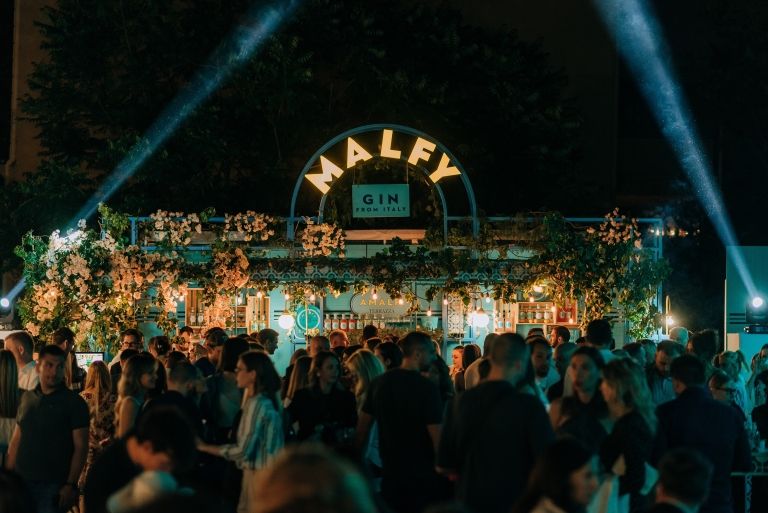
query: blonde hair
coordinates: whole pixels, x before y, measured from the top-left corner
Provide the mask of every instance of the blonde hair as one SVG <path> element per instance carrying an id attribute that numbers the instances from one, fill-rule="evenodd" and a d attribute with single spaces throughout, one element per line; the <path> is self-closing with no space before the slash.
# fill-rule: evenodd
<path id="1" fill-rule="evenodd" d="M 354 392 L 357 400 L 358 411 L 360 410 L 365 402 L 367 392 L 370 384 L 373 379 L 383 374 L 386 370 L 381 361 L 370 351 L 366 349 L 356 351 L 347 361 L 346 364 L 350 371 L 356 375 L 357 379 Z"/>
<path id="2" fill-rule="evenodd" d="M 606 364 L 602 369 L 603 379 L 616 391 L 616 395 L 625 405 L 634 409 L 641 415 L 651 432 L 655 434 L 657 426 L 657 419 L 655 413 L 655 408 L 644 372 L 638 363 L 631 359 L 615 359 Z"/>
<path id="3" fill-rule="evenodd" d="M 309 387 L 309 370 L 312 363 L 312 358 L 308 356 L 299 356 L 295 362 L 290 376 L 288 388 L 286 394 L 286 399 L 293 400 L 295 393 L 299 390 Z"/>
<path id="4" fill-rule="evenodd" d="M 18 386 L 18 371 L 16 361 L 11 351 L 7 350 L 0 350 L 0 417 L 7 418 L 15 418 L 17 413 L 19 402 L 20 392 Z"/>
<path id="5" fill-rule="evenodd" d="M 103 361 L 93 361 L 88 370 L 85 383 L 84 392 L 92 392 L 94 396 L 94 401 L 91 407 L 91 416 L 98 419 L 101 413 L 100 406 L 105 399 L 111 395 L 111 386 L 112 382 L 108 367 Z"/>

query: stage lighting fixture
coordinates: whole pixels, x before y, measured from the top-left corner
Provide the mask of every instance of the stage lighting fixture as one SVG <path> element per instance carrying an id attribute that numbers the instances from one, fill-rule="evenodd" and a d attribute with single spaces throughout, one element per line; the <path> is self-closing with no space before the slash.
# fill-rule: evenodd
<path id="1" fill-rule="evenodd" d="M 748 325 L 764 325 L 768 324 L 768 305 L 764 299 L 760 296 L 755 296 L 747 303 L 745 319 Z"/>

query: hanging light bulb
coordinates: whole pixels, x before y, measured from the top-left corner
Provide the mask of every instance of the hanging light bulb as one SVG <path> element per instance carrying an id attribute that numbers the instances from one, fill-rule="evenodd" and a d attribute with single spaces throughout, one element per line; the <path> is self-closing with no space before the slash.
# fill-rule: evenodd
<path id="1" fill-rule="evenodd" d="M 433 315 L 432 309 L 430 308 L 429 308 L 426 313 L 427 316 L 430 317 Z"/>
<path id="2" fill-rule="evenodd" d="M 444 297 L 442 301 L 443 305 L 448 305 L 449 303 L 448 299 Z"/>
<path id="3" fill-rule="evenodd" d="M 295 325 L 295 320 L 291 312 L 286 308 L 283 312 L 278 319 L 278 324 L 282 329 L 286 330 L 290 330 Z"/>
<path id="4" fill-rule="evenodd" d="M 486 303 L 490 303 L 491 302 L 491 298 L 489 293 L 486 293 L 485 297 L 485 301 Z"/>
<path id="5" fill-rule="evenodd" d="M 472 316 L 472 326 L 478 328 L 486 328 L 490 321 L 490 317 L 481 307 L 476 310 Z"/>
<path id="6" fill-rule="evenodd" d="M 371 296 L 373 300 L 377 300 L 378 298 L 377 290 L 375 289 L 373 289 L 373 291 L 372 296 Z"/>
<path id="7" fill-rule="evenodd" d="M 529 302 L 534 302 L 534 298 L 533 296 L 529 296 Z"/>
<path id="8" fill-rule="evenodd" d="M 263 293 L 261 291 L 257 291 L 256 295 L 257 299 L 261 299 L 263 297 Z"/>
<path id="9" fill-rule="evenodd" d="M 401 297 L 398 298 L 398 303 L 399 305 L 403 305 L 404 303 L 404 299 Z"/>
<path id="10" fill-rule="evenodd" d="M 290 298 L 290 294 L 286 291 L 284 295 L 284 298 L 287 302 Z"/>
<path id="11" fill-rule="evenodd" d="M 309 297 L 309 299 L 311 302 L 315 302 L 316 300 L 316 296 L 313 292 Z"/>

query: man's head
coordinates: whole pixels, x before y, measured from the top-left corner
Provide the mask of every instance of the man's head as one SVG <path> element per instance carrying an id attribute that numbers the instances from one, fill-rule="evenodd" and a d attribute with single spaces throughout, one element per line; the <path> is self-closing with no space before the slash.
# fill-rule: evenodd
<path id="1" fill-rule="evenodd" d="M 483 350 L 482 357 L 489 357 L 493 343 L 498 336 L 496 333 L 490 333 L 485 336 L 483 346 Z"/>
<path id="2" fill-rule="evenodd" d="M 555 365 L 560 375 L 564 375 L 569 364 L 571 357 L 578 347 L 575 343 L 570 342 L 566 342 L 557 346 L 554 351 L 554 357 Z"/>
<path id="3" fill-rule="evenodd" d="M 190 344 L 194 335 L 194 331 L 191 327 L 187 326 L 183 327 L 179 330 L 179 336 L 183 338 L 187 344 Z"/>
<path id="4" fill-rule="evenodd" d="M 687 346 L 686 346 L 689 353 L 693 353 L 703 361 L 706 362 L 710 362 L 715 355 L 720 352 L 719 348 L 720 348 L 719 338 L 717 332 L 710 329 L 697 332 L 690 336 Z"/>
<path id="5" fill-rule="evenodd" d="M 143 335 L 140 331 L 136 329 L 130 328 L 122 332 L 120 336 L 120 346 L 121 350 L 129 349 L 134 349 L 138 351 L 143 350 Z"/>
<path id="6" fill-rule="evenodd" d="M 610 323 L 605 319 L 595 319 L 588 323 L 586 330 L 586 343 L 599 349 L 609 349 L 613 339 L 612 331 Z"/>
<path id="7" fill-rule="evenodd" d="M 680 394 L 689 387 L 696 386 L 704 386 L 706 377 L 704 364 L 696 357 L 690 354 L 686 354 L 678 357 L 673 360 L 670 368 L 670 373 L 676 394 Z"/>
<path id="8" fill-rule="evenodd" d="M 207 351 L 207 355 L 209 359 L 214 366 L 218 366 L 222 350 L 222 347 L 229 337 L 223 329 L 219 328 L 213 328 L 205 334 L 204 346 Z"/>
<path id="9" fill-rule="evenodd" d="M 645 362 L 645 366 L 649 366 L 655 363 L 655 358 L 657 350 L 656 344 L 653 340 L 649 339 L 640 339 L 637 343 L 641 344 L 645 352 L 645 356 L 646 358 Z"/>
<path id="10" fill-rule="evenodd" d="M 226 340 L 222 347 L 221 355 L 219 360 L 218 369 L 220 371 L 230 372 L 234 373 L 237 365 L 237 361 L 241 355 L 250 349 L 248 340 L 238 337 L 233 337 Z"/>
<path id="11" fill-rule="evenodd" d="M 714 369 L 708 381 L 708 387 L 713 398 L 718 401 L 727 404 L 732 403 L 737 390 L 735 384 L 729 375 L 721 369 Z"/>
<path id="12" fill-rule="evenodd" d="M 341 330 L 333 330 L 329 335 L 330 342 L 331 348 L 344 347 L 348 347 L 349 343 L 348 337 L 346 332 Z"/>
<path id="13" fill-rule="evenodd" d="M 326 336 L 318 335 L 311 338 L 309 344 L 309 356 L 313 358 L 318 355 L 322 351 L 331 351 L 331 345 L 329 340 Z"/>
<path id="14" fill-rule="evenodd" d="M 666 453 L 659 463 L 659 478 L 656 490 L 656 497 L 657 503 L 670 502 L 680 502 L 684 504 L 692 511 L 697 510 L 700 505 L 704 503 L 708 495 L 713 471 L 712 464 L 696 450 L 688 448 L 676 448 Z"/>
<path id="15" fill-rule="evenodd" d="M 9 350 L 13 353 L 19 367 L 28 364 L 33 358 L 34 344 L 34 340 L 28 332 L 24 331 L 16 331 L 6 336 L 5 341 L 5 348 Z"/>
<path id="16" fill-rule="evenodd" d="M 401 367 L 403 357 L 403 353 L 400 347 L 395 342 L 385 341 L 375 347 L 374 353 L 382 362 L 387 370 Z"/>
<path id="17" fill-rule="evenodd" d="M 172 406 L 160 406 L 147 410 L 140 418 L 135 431 L 131 437 L 135 442 L 133 451 L 129 451 L 129 455 L 134 463 L 146 471 L 163 471 L 181 473 L 192 468 L 194 464 L 196 452 L 194 429 L 179 410 Z"/>
<path id="18" fill-rule="evenodd" d="M 422 372 L 428 371 L 432 363 L 437 357 L 437 353 L 435 345 L 429 335 L 423 332 L 417 331 L 411 331 L 400 340 L 400 345 L 403 352 L 403 366 L 414 368 Z"/>
<path id="19" fill-rule="evenodd" d="M 73 331 L 66 327 L 61 327 L 53 332 L 52 337 L 52 343 L 60 347 L 64 352 L 68 354 L 72 351 L 74 347 L 74 343 L 75 335 Z"/>
<path id="20" fill-rule="evenodd" d="M 527 369 L 529 354 L 529 350 L 523 338 L 519 335 L 515 333 L 505 333 L 498 336 L 493 344 L 489 358 L 491 363 L 491 372 L 498 377 L 516 384 L 520 379 L 524 377 Z"/>
<path id="21" fill-rule="evenodd" d="M 362 334 L 362 343 L 369 338 L 378 336 L 378 328 L 374 325 L 369 324 L 363 327 Z"/>
<path id="22" fill-rule="evenodd" d="M 58 345 L 46 345 L 40 352 L 36 366 L 36 370 L 39 376 L 41 387 L 45 390 L 57 388 L 64 383 L 64 375 L 66 354 Z"/>
<path id="23" fill-rule="evenodd" d="M 130 348 L 132 349 L 127 349 L 121 352 L 120 354 L 119 361 L 121 365 L 129 359 L 134 356 L 140 353 L 135 349 Z"/>
<path id="24" fill-rule="evenodd" d="M 192 364 L 187 361 L 183 361 L 176 364 L 168 370 L 168 389 L 177 391 L 186 397 L 195 388 L 200 377 L 198 369 Z"/>
<path id="25" fill-rule="evenodd" d="M 683 347 L 685 347 L 688 341 L 689 337 L 689 331 L 684 327 L 680 326 L 672 328 L 669 332 L 669 338 L 673 341 L 682 344 Z"/>
<path id="26" fill-rule="evenodd" d="M 570 332 L 566 327 L 562 326 L 554 326 L 550 334 L 550 343 L 552 347 L 556 348 L 561 344 L 569 342 L 571 336 Z"/>
<path id="27" fill-rule="evenodd" d="M 259 331 L 257 339 L 260 344 L 264 347 L 268 354 L 273 354 L 277 348 L 279 335 L 277 331 L 272 329 L 266 328 Z"/>
<path id="28" fill-rule="evenodd" d="M 668 377 L 670 374 L 671 365 L 674 359 L 682 355 L 683 351 L 683 346 L 669 340 L 665 340 L 660 342 L 657 347 L 655 362 L 655 369 L 662 377 Z"/>
<path id="29" fill-rule="evenodd" d="M 530 328 L 527 334 L 526 338 L 536 336 L 545 337 L 545 334 L 543 328 L 537 327 L 533 327 L 531 328 Z"/>
<path id="30" fill-rule="evenodd" d="M 638 342 L 630 342 L 632 343 L 625 344 L 622 349 L 627 353 L 629 357 L 633 359 L 638 365 L 644 368 L 646 365 L 646 360 L 645 351 L 642 345 Z"/>
<path id="31" fill-rule="evenodd" d="M 552 358 L 552 348 L 547 340 L 541 337 L 533 337 L 527 342 L 531 355 L 531 361 L 536 377 L 540 378 L 544 378 L 548 375 Z"/>

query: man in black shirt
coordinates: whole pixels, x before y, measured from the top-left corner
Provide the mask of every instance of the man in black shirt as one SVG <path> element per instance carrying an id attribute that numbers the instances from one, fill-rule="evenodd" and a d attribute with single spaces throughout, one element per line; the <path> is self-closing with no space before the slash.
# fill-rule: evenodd
<path id="1" fill-rule="evenodd" d="M 402 339 L 403 359 L 401 368 L 390 370 L 373 381 L 359 417 L 357 439 L 359 448 L 365 450 L 371 426 L 374 421 L 378 423 L 380 456 L 382 461 L 382 496 L 389 506 L 398 513 L 420 512 L 429 504 L 439 498 L 439 476 L 435 473 L 434 458 L 440 435 L 440 426 L 442 421 L 441 400 L 437 387 L 419 373 L 428 369 L 437 356 L 434 344 L 428 335 L 422 332 L 411 332 Z"/>
<path id="2" fill-rule="evenodd" d="M 185 360 L 173 366 L 168 372 L 168 390 L 161 395 L 151 400 L 140 414 L 139 418 L 147 414 L 149 410 L 162 406 L 175 406 L 184 414 L 195 429 L 196 435 L 203 437 L 203 428 L 202 417 L 199 407 L 192 397 L 202 378 L 202 373 L 193 365 Z"/>
<path id="3" fill-rule="evenodd" d="M 438 467 L 444 473 L 458 478 L 457 496 L 470 510 L 486 513 L 507 513 L 524 490 L 529 475 L 537 458 L 555 438 L 545 408 L 536 396 L 517 392 L 515 386 L 525 375 L 529 358 L 529 350 L 520 334 L 504 333 L 494 340 L 490 355 L 491 370 L 487 380 L 458 397 L 450 408 L 442 435 L 438 456 Z"/>
<path id="4" fill-rule="evenodd" d="M 134 431 L 107 448 L 91 467 L 87 476 L 84 492 L 85 510 L 89 513 L 106 513 L 108 498 L 129 483 L 142 472 L 152 470 L 179 473 L 185 472 L 193 466 L 196 453 L 195 438 L 192 427 L 177 408 L 172 406 L 158 406 L 142 416 Z"/>
<path id="5" fill-rule="evenodd" d="M 44 347 L 40 352 L 36 368 L 40 381 L 36 388 L 23 394 L 17 413 L 17 424 L 8 449 L 7 468 L 17 472 L 29 487 L 37 504 L 37 512 L 44 513 L 66 511 L 76 502 L 78 495 L 77 482 L 86 460 L 88 445 L 89 414 L 87 404 L 78 394 L 68 389 L 64 383 L 65 352 L 55 344 Z"/>

